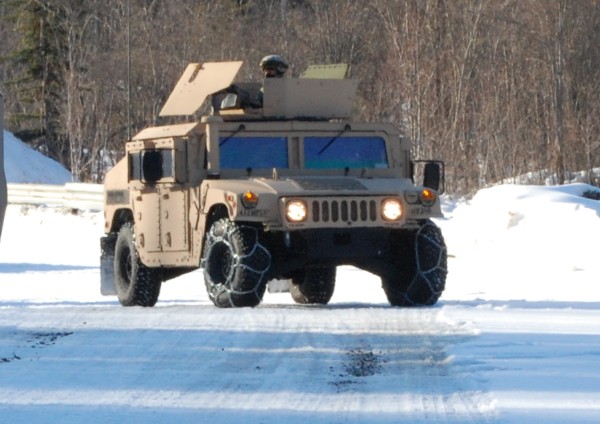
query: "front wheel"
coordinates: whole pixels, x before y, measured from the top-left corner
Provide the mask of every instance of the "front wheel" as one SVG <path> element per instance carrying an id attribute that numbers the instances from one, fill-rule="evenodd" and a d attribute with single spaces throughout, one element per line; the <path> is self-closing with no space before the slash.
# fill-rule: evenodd
<path id="1" fill-rule="evenodd" d="M 115 246 L 114 268 L 115 282 L 115 286 L 118 298 L 120 302 L 123 306 L 137 306 L 150 307 L 155 305 L 159 296 L 161 285 L 161 281 L 159 271 L 155 269 L 146 267 L 139 259 L 135 243 L 133 226 L 129 223 L 122 226 L 119 232 Z"/>
<path id="2" fill-rule="evenodd" d="M 204 269 L 204 275 L 205 283 L 209 297 L 214 304 L 219 307 L 255 307 L 261 302 L 264 295 L 267 283 L 267 272 L 271 265 L 271 256 L 264 244 L 262 230 L 255 226 L 238 224 L 225 218 L 214 222 L 207 233 L 201 265 Z"/>
<path id="3" fill-rule="evenodd" d="M 309 267 L 302 271 L 298 276 L 293 278 L 290 284 L 290 292 L 293 299 L 296 303 L 303 304 L 327 304 L 330 300 L 333 294 L 335 286 L 336 267 Z"/>
<path id="4" fill-rule="evenodd" d="M 440 229 L 429 219 L 421 223 L 419 230 L 399 233 L 393 241 L 395 256 L 393 260 L 395 266 L 382 278 L 382 284 L 389 302 L 395 306 L 428 306 L 436 303 L 444 290 L 447 272 L 447 253 L 445 243 Z"/>

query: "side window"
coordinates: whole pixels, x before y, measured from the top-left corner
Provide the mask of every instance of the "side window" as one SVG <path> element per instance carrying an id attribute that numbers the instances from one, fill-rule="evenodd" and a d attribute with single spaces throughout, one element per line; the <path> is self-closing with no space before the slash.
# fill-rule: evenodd
<path id="1" fill-rule="evenodd" d="M 141 159 L 141 152 L 129 152 L 129 180 L 142 180 Z"/>

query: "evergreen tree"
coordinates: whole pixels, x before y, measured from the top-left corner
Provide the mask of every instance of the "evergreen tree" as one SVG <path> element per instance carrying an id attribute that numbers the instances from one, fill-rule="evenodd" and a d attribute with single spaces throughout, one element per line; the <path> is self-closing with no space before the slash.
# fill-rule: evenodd
<path id="1" fill-rule="evenodd" d="M 8 64 L 21 70 L 18 78 L 7 83 L 13 85 L 22 109 L 13 115 L 11 125 L 20 129 L 15 135 L 51 157 L 64 163 L 65 151 L 67 146 L 64 134 L 61 130 L 61 100 L 64 96 L 63 89 L 65 71 L 69 65 L 64 58 L 66 35 L 62 24 L 64 12 L 62 11 L 60 2 L 49 0 L 8 0 L 9 17 L 14 23 L 14 28 L 20 36 L 19 48 L 8 56 Z"/>

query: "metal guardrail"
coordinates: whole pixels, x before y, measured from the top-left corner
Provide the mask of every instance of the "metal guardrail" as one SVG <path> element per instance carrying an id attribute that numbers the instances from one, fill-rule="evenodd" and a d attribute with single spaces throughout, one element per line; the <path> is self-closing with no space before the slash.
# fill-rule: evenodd
<path id="1" fill-rule="evenodd" d="M 99 184 L 69 183 L 62 185 L 32 184 L 26 184 L 8 183 L 8 204 L 43 205 L 94 211 L 99 211 L 103 210 L 103 185 Z"/>

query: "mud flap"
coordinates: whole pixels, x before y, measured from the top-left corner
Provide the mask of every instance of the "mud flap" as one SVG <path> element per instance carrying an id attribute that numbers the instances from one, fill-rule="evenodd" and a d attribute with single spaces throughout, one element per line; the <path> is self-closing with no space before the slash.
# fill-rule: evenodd
<path id="1" fill-rule="evenodd" d="M 289 285 L 291 284 L 291 280 L 289 279 L 275 279 L 269 281 L 267 287 L 269 293 L 289 293 L 290 291 Z"/>
<path id="2" fill-rule="evenodd" d="M 114 249 L 116 240 L 116 236 L 109 235 L 100 239 L 101 249 L 100 266 L 101 288 L 101 295 L 116 295 L 115 277 L 114 272 Z"/>

